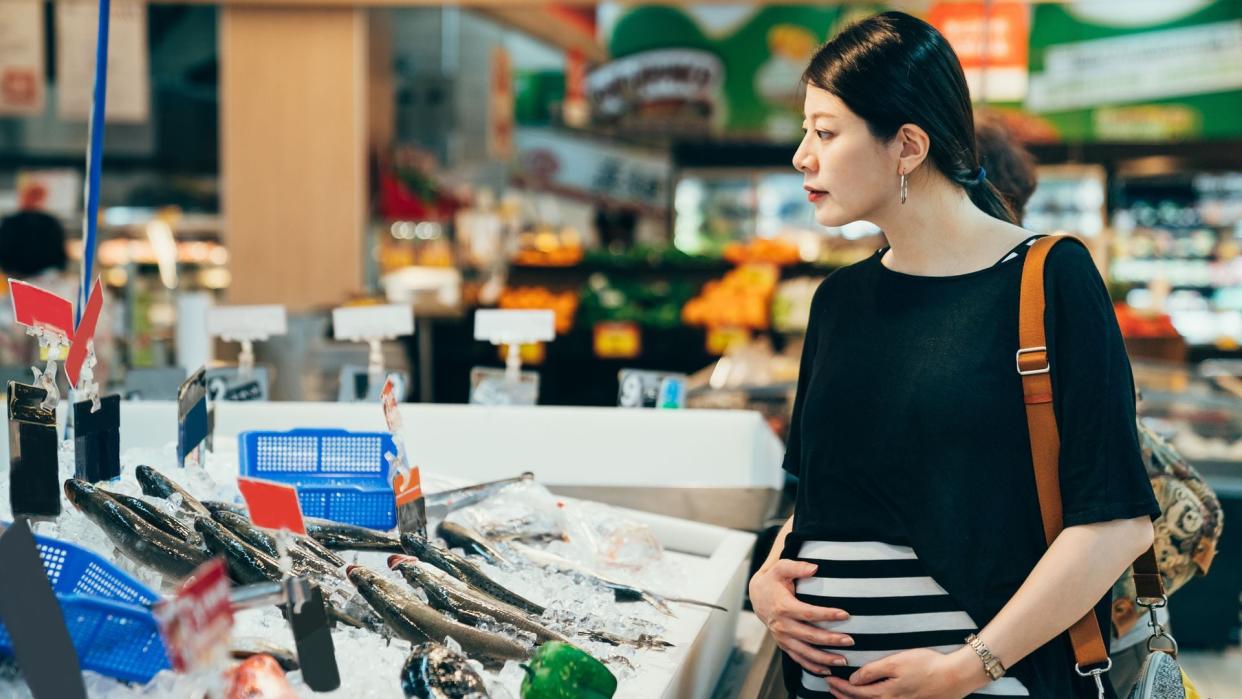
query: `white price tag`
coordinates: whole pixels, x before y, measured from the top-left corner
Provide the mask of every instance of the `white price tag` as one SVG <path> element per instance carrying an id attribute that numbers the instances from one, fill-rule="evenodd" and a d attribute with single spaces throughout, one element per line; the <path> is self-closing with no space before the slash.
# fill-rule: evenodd
<path id="1" fill-rule="evenodd" d="M 228 341 L 261 341 L 273 336 L 279 336 L 287 334 L 287 316 L 285 307 L 281 305 L 233 305 L 210 307 L 207 311 L 207 330 L 209 335 L 219 337 Z"/>
<path id="2" fill-rule="evenodd" d="M 384 305 L 349 307 L 333 309 L 333 326 L 335 339 L 343 341 L 365 341 L 373 339 L 387 339 L 414 334 L 414 316 L 412 307 L 407 305 L 390 304 Z"/>
<path id="3" fill-rule="evenodd" d="M 523 344 L 551 341 L 555 339 L 555 313 L 551 310 L 477 310 L 475 318 L 475 339 L 487 341 L 497 344 Z"/>

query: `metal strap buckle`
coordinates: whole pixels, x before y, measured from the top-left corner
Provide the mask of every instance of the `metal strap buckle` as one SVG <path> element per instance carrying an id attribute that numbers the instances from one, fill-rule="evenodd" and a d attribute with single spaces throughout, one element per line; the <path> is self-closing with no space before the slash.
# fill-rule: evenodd
<path id="1" fill-rule="evenodd" d="M 1113 661 L 1110 657 L 1103 666 L 1087 671 L 1082 670 L 1081 665 L 1075 663 L 1075 670 L 1077 674 L 1083 677 L 1092 677 L 1097 687 L 1099 699 L 1104 699 L 1105 695 L 1105 690 L 1103 685 L 1102 676 L 1106 673 L 1110 671 L 1113 665 Z"/>
<path id="2" fill-rule="evenodd" d="M 1041 347 L 1023 348 L 1017 350 L 1015 358 L 1016 366 L 1018 374 L 1023 376 L 1049 373 L 1050 369 L 1050 365 L 1046 356 L 1047 350 L 1047 346 L 1039 346 Z M 1030 370 L 1023 370 L 1021 363 L 1022 358 L 1024 354 L 1034 354 L 1042 352 L 1045 353 L 1044 367 Z"/>

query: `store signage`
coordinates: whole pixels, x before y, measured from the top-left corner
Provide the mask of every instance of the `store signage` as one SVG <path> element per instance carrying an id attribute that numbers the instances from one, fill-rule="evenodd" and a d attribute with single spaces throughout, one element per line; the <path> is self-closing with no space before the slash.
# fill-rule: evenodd
<path id="1" fill-rule="evenodd" d="M 1051 46 L 1045 51 L 1043 70 L 1032 76 L 1028 107 L 1036 111 L 1056 111 L 1237 90 L 1242 90 L 1242 20 L 1238 20 Z"/>
<path id="2" fill-rule="evenodd" d="M 381 403 L 386 425 L 396 448 L 396 453 L 385 455 L 389 462 L 389 477 L 394 493 L 399 530 L 404 533 L 426 534 L 426 514 L 419 467 L 410 465 L 403 441 L 403 421 L 399 412 L 400 380 L 394 375 L 388 377 L 381 392 Z"/>
<path id="3" fill-rule="evenodd" d="M 928 21 L 942 33 L 953 47 L 962 65 L 972 98 L 977 102 L 1019 102 L 1026 97 L 1028 84 L 1030 8 L 1026 2 L 984 3 L 937 2 L 928 12 Z"/>
<path id="4" fill-rule="evenodd" d="M 638 325 L 632 322 L 602 322 L 596 324 L 593 329 L 594 351 L 597 357 L 603 359 L 632 359 L 638 357 L 642 351 L 641 331 Z"/>
<path id="5" fill-rule="evenodd" d="M 226 661 L 233 620 L 230 598 L 230 586 L 223 559 L 213 558 L 196 569 L 189 579 L 180 586 L 173 598 L 157 603 L 153 608 L 169 659 L 177 672 L 184 672 L 212 668 Z"/>
<path id="6" fill-rule="evenodd" d="M 640 128 L 645 127 L 667 130 L 672 126 L 684 129 L 695 125 L 708 126 L 721 116 L 722 101 L 721 88 L 724 81 L 724 70 L 721 60 L 713 53 L 701 50 L 669 48 L 642 52 L 613 61 L 591 73 L 587 80 L 587 90 L 595 119 L 600 122 Z"/>
<path id="7" fill-rule="evenodd" d="M 332 311 L 334 339 L 344 341 L 362 341 L 400 337 L 414 334 L 414 314 L 411 306 L 398 304 L 357 306 L 337 308 Z"/>
<path id="8" fill-rule="evenodd" d="M 149 51 L 145 0 L 111 0 L 110 8 L 105 119 L 109 122 L 141 123 L 148 120 L 150 109 L 150 84 Z M 55 5 L 55 25 L 58 116 L 67 120 L 86 120 L 90 114 L 93 94 L 99 5 L 96 0 L 56 0 Z"/>
<path id="9" fill-rule="evenodd" d="M 648 408 L 679 409 L 685 407 L 686 389 L 686 376 L 682 374 L 628 369 L 618 372 L 619 387 L 618 406 L 626 408 Z"/>
<path id="10" fill-rule="evenodd" d="M 475 312 L 475 340 L 486 341 L 496 344 L 508 344 L 552 341 L 555 337 L 555 313 L 551 310 L 508 310 L 481 309 Z"/>
<path id="11" fill-rule="evenodd" d="M 45 93 L 44 4 L 42 0 L 8 0 L 0 3 L 0 115 L 37 115 L 43 112 L 45 105 Z"/>
<path id="12" fill-rule="evenodd" d="M 668 156 L 646 151 L 535 128 L 524 128 L 517 131 L 516 144 L 522 180 L 532 187 L 596 201 L 602 199 L 617 202 L 633 202 L 652 209 L 663 210 L 668 204 L 668 193 L 672 167 Z"/>
<path id="13" fill-rule="evenodd" d="M 233 305 L 210 307 L 207 312 L 207 330 L 209 335 L 219 337 L 227 341 L 258 340 L 287 334 L 287 315 L 284 305 Z"/>
<path id="14" fill-rule="evenodd" d="M 245 501 L 252 520 L 256 526 L 276 530 L 287 530 L 297 534 L 305 535 L 306 531 L 296 488 L 291 485 L 270 481 L 248 478 L 238 478 L 238 487 Z"/>

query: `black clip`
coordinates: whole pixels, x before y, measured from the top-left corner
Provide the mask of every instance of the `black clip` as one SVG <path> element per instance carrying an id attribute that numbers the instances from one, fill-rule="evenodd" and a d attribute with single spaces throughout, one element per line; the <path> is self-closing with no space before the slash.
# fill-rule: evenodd
<path id="1" fill-rule="evenodd" d="M 48 395 L 46 389 L 11 381 L 8 385 L 9 444 L 10 462 L 10 500 L 14 516 L 39 517 L 57 517 L 61 512 L 58 454 L 58 439 L 55 409 L 43 405 Z"/>

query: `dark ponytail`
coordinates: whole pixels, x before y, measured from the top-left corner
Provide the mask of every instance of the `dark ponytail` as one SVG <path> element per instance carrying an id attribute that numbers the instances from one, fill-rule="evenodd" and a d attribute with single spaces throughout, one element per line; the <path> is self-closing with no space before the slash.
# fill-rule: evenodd
<path id="1" fill-rule="evenodd" d="M 973 112 L 969 92 L 959 60 L 945 38 L 930 24 L 901 12 L 886 12 L 863 20 L 844 29 L 816 52 L 802 79 L 837 96 L 866 122 L 874 137 L 889 142 L 904 124 L 913 123 L 925 130 L 930 138 L 930 160 L 941 174 L 964 189 L 978 208 L 996 218 L 1017 224 L 1016 216 L 1006 201 L 982 173 L 976 144 Z"/>

